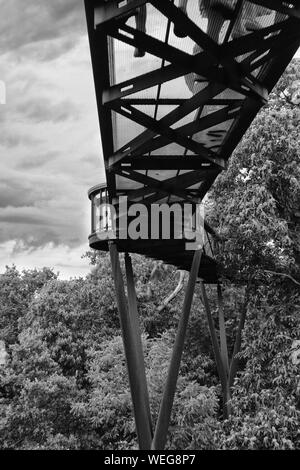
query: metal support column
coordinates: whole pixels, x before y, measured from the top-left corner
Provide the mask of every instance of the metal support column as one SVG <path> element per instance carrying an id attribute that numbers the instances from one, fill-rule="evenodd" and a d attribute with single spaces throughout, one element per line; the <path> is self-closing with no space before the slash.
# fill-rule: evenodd
<path id="1" fill-rule="evenodd" d="M 202 253 L 202 250 L 195 251 L 185 295 L 182 314 L 179 323 L 171 360 L 168 372 L 167 379 L 160 407 L 158 419 L 155 430 L 152 446 L 152 450 L 163 450 L 166 443 L 168 430 L 178 377 L 186 332 L 194 294 L 195 287 L 198 275 Z"/>
<path id="2" fill-rule="evenodd" d="M 221 355 L 222 361 L 226 376 L 226 387 L 223 391 L 223 413 L 225 418 L 229 417 L 232 411 L 231 404 L 231 398 L 229 378 L 229 364 L 228 347 L 227 343 L 225 323 L 224 314 L 224 304 L 222 290 L 221 286 L 218 282 L 217 289 L 218 298 L 219 320 L 219 325 L 220 343 Z"/>
<path id="3" fill-rule="evenodd" d="M 224 305 L 221 285 L 219 283 L 217 286 L 218 301 L 219 317 L 219 324 L 220 342 L 221 356 L 223 364 L 225 370 L 227 375 L 229 374 L 229 366 L 228 351 L 226 333 L 224 315 Z"/>
<path id="4" fill-rule="evenodd" d="M 128 294 L 128 309 L 126 298 L 122 273 L 120 265 L 118 249 L 116 243 L 109 241 L 109 248 L 117 302 L 127 365 L 131 393 L 139 445 L 140 449 L 147 450 L 151 449 L 152 431 L 149 400 L 148 395 L 143 352 L 138 324 L 136 298 L 130 257 L 126 256 L 126 267 Z"/>
<path id="5" fill-rule="evenodd" d="M 224 418 L 228 417 L 230 413 L 230 408 L 228 402 L 230 400 L 229 387 L 228 372 L 223 362 L 219 345 L 216 331 L 207 296 L 205 286 L 201 279 L 200 284 L 203 303 L 205 309 L 209 327 L 215 359 L 217 367 L 218 373 L 221 383 L 223 395 L 223 404 Z"/>

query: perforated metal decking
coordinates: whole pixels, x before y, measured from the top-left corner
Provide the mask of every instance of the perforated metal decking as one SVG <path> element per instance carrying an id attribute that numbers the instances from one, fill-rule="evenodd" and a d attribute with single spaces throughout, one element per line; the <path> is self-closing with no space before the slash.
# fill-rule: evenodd
<path id="1" fill-rule="evenodd" d="M 269 94 L 297 50 L 300 42 L 300 12 L 299 1 L 263 0 L 248 1 L 238 0 L 187 0 L 115 1 L 85 0 L 89 36 L 106 172 L 108 197 L 113 204 L 120 195 L 126 195 L 129 202 L 141 202 L 145 204 L 181 202 L 197 203 L 204 198 L 221 171 L 225 170 L 230 156 L 261 107 L 266 103 Z M 116 241 L 110 245 L 116 286 L 119 290 L 118 305 L 124 319 L 128 313 L 118 260 L 118 251 L 135 252 L 153 257 L 191 271 L 184 310 L 188 315 L 197 275 L 208 282 L 217 282 L 218 276 L 212 257 L 206 253 L 189 253 L 171 243 Z M 145 382 L 142 401 L 134 404 L 140 445 L 145 448 L 163 448 L 166 438 L 166 429 L 161 422 L 168 422 L 175 385 L 172 374 L 176 380 L 181 354 L 179 340 L 177 351 L 179 355 L 170 372 L 153 442 Z M 211 331 L 221 383 L 226 388 L 226 360 L 221 358 L 213 331 Z M 109 249 L 109 243 L 100 241 L 92 234 L 89 245 L 99 249 Z M 133 294 L 129 295 L 129 311 L 136 311 Z M 131 330 L 125 342 L 136 342 L 136 334 Z M 182 324 L 179 337 L 184 338 L 186 325 Z M 131 383 L 135 383 L 134 371 L 130 371 Z M 130 263 L 127 258 L 127 273 L 130 279 Z M 137 342 L 133 355 L 141 346 Z M 144 377 L 143 366 L 138 375 Z M 207 232 L 214 232 L 207 226 Z"/>

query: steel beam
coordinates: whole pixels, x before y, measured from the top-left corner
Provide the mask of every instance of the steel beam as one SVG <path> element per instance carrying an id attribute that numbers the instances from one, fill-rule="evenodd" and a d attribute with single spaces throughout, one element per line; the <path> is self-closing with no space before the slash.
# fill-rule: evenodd
<path id="1" fill-rule="evenodd" d="M 151 130 L 156 135 L 161 135 L 168 139 L 168 142 L 174 142 L 180 145 L 184 148 L 186 148 L 197 154 L 201 155 L 204 161 L 215 163 L 217 165 L 224 166 L 223 162 L 203 145 L 183 134 L 180 130 L 182 128 L 173 129 L 152 118 L 144 113 L 130 106 L 123 106 L 120 108 L 113 106 L 114 110 L 125 117 Z M 110 167 L 123 160 L 122 159 L 136 151 L 137 153 L 139 147 L 136 148 L 130 145 L 128 149 L 122 153 L 120 152 L 110 158 Z M 197 126 L 197 123 L 193 122 L 193 126 Z"/>
<path id="2" fill-rule="evenodd" d="M 229 370 L 229 366 L 228 351 L 226 333 L 224 314 L 224 304 L 222 290 L 220 283 L 217 286 L 218 303 L 219 313 L 219 322 L 220 342 L 220 346 L 221 356 L 223 364 L 223 366 L 226 371 L 227 376 L 228 378 Z"/>
<path id="3" fill-rule="evenodd" d="M 128 253 L 125 253 L 125 264 L 127 287 L 128 297 L 129 315 L 131 322 L 133 333 L 136 339 L 137 350 L 136 352 L 139 359 L 140 373 L 140 384 L 142 396 L 144 397 L 144 401 L 148 416 L 148 421 L 144 423 L 145 429 L 144 431 L 146 436 L 147 441 L 145 443 L 149 447 L 149 439 L 153 437 L 152 425 L 152 421 L 150 409 L 148 390 L 145 370 L 143 346 L 142 347 L 141 335 L 138 317 L 137 299 L 136 295 L 133 271 L 131 257 Z"/>
<path id="4" fill-rule="evenodd" d="M 215 327 L 205 287 L 204 283 L 201 279 L 200 284 L 202 299 L 205 310 L 209 328 L 212 344 L 214 355 L 218 373 L 221 383 L 223 395 L 223 402 L 225 418 L 226 416 L 227 418 L 229 413 L 228 402 L 230 399 L 229 387 L 228 372 L 226 371 L 226 367 L 222 360 L 222 358 L 217 336 Z"/>
<path id="5" fill-rule="evenodd" d="M 119 314 L 127 366 L 135 419 L 136 427 L 140 449 L 150 450 L 152 437 L 150 410 L 143 356 L 143 352 L 138 324 L 136 300 L 132 270 L 130 260 L 126 257 L 126 268 L 128 292 L 129 310 L 127 305 L 123 279 L 120 265 L 118 249 L 115 242 L 109 242 L 109 248 L 117 303 Z"/>
<path id="6" fill-rule="evenodd" d="M 234 58 L 222 55 L 220 45 L 218 44 L 198 27 L 192 20 L 179 9 L 169 1 L 164 3 L 160 0 L 152 0 L 153 5 L 166 16 L 172 20 L 174 24 L 179 26 L 186 31 L 188 37 L 192 39 L 199 47 L 207 52 L 214 63 L 221 64 L 226 72 L 226 76 L 230 79 L 230 86 L 235 89 L 245 83 L 245 71 L 243 71 L 240 64 Z M 260 85 L 256 77 L 252 76 L 249 71 L 246 71 L 246 75 L 256 87 L 252 88 L 256 94 L 258 90 L 257 85 Z"/>
<path id="7" fill-rule="evenodd" d="M 160 407 L 158 419 L 156 424 L 152 446 L 152 450 L 163 450 L 165 446 L 173 404 L 180 366 L 188 323 L 197 279 L 202 255 L 202 250 L 196 250 L 194 255 L 185 295 L 182 313 L 179 323 L 174 345 L 166 382 Z"/>
<path id="8" fill-rule="evenodd" d="M 113 101 L 118 100 L 127 96 L 164 83 L 177 78 L 185 74 L 187 70 L 183 67 L 181 67 L 171 64 L 164 67 L 138 76 L 115 85 L 104 87 L 102 95 L 103 104 L 108 104 Z M 202 57 L 204 58 L 206 54 L 201 53 Z"/>
<path id="9" fill-rule="evenodd" d="M 222 67 L 218 67 L 222 59 L 213 58 L 205 51 L 195 55 L 191 55 L 135 29 L 123 24 L 118 25 L 108 31 L 113 37 L 130 45 L 142 48 L 153 55 L 168 61 L 185 71 L 184 74 L 192 72 L 204 77 L 208 80 L 224 85 L 244 94 L 244 86 L 247 86 L 253 95 L 260 99 L 265 99 L 265 93 L 262 86 L 259 82 L 256 77 L 252 76 L 249 71 L 243 71 L 240 64 L 236 63 L 232 57 L 225 60 L 229 60 L 233 63 L 230 69 L 228 64 Z M 205 61 L 200 61 L 197 56 L 204 54 Z"/>
<path id="10" fill-rule="evenodd" d="M 116 170 L 116 173 L 125 178 L 127 178 L 145 185 L 149 187 L 147 191 L 143 188 L 135 190 L 137 195 L 139 190 L 144 195 L 148 192 L 150 194 L 156 191 L 161 191 L 167 194 L 172 194 L 184 199 L 184 200 L 195 203 L 199 202 L 199 198 L 194 198 L 188 195 L 184 190 L 186 187 L 194 185 L 202 180 L 201 172 L 195 170 L 170 179 L 165 181 L 160 181 L 148 176 L 141 173 L 130 170 Z"/>
<path id="11" fill-rule="evenodd" d="M 254 3 L 279 12 L 289 16 L 294 17 L 300 19 L 300 7 L 299 0 L 286 1 L 276 0 L 251 0 L 253 4 Z"/>
<path id="12" fill-rule="evenodd" d="M 114 150 L 113 139 L 113 122 L 111 110 L 103 106 L 102 99 L 102 91 L 110 85 L 110 72 L 109 68 L 110 60 L 110 52 L 108 39 L 105 31 L 100 28 L 96 36 L 94 28 L 94 16 L 93 3 L 89 0 L 84 0 L 90 48 L 97 105 L 98 110 L 98 114 L 104 159 L 106 161 L 109 155 L 113 154 Z M 109 197 L 111 201 L 114 196 L 115 190 L 115 179 L 113 175 L 106 173 L 107 182 L 109 187 Z M 97 48 L 101 48 L 101 53 L 100 55 Z"/>
<path id="13" fill-rule="evenodd" d="M 205 176 L 217 170 L 211 166 L 204 163 L 201 155 L 188 155 L 184 156 L 174 155 L 152 155 L 150 156 L 144 155 L 139 157 L 130 157 L 123 161 L 122 165 L 121 163 L 122 169 L 126 164 L 127 169 L 129 168 L 135 170 L 177 170 L 183 170 L 187 169 L 196 170 L 200 170 L 204 177 Z"/>
<path id="14" fill-rule="evenodd" d="M 208 85 L 202 90 L 197 93 L 190 98 L 185 100 L 182 104 L 170 112 L 168 114 L 158 121 L 153 119 L 152 124 L 152 128 L 159 125 L 161 129 L 165 129 L 184 118 L 186 116 L 205 104 L 211 99 L 221 93 L 225 89 L 224 86 L 213 83 Z M 151 129 L 147 129 L 128 144 L 131 153 L 137 150 L 144 145 L 148 144 L 158 133 Z M 134 109 L 127 101 L 123 100 L 118 103 L 118 108 L 114 107 L 116 111 L 121 108 L 130 110 Z M 122 153 L 122 159 L 126 154 L 127 153 Z"/>
<path id="15" fill-rule="evenodd" d="M 140 106 L 149 106 L 149 105 L 153 106 L 157 105 L 158 106 L 179 106 L 185 103 L 188 100 L 181 98 L 158 98 L 160 99 L 152 98 L 126 98 L 119 101 L 120 105 L 124 104 Z M 225 106 L 234 103 L 238 106 L 243 104 L 243 100 L 239 99 L 213 98 L 209 98 L 205 103 L 205 105 L 221 105 Z"/>
<path id="16" fill-rule="evenodd" d="M 190 142 L 194 142 L 189 136 L 190 136 L 232 119 L 234 119 L 239 115 L 240 111 L 239 105 L 232 103 L 232 104 L 204 116 L 180 127 L 176 128 L 176 131 L 182 135 L 190 138 Z M 126 156 L 131 154 L 136 155 L 142 155 L 159 149 L 169 144 L 171 139 L 162 132 L 161 131 L 160 136 L 149 142 L 142 145 L 137 145 L 137 148 L 130 146 L 128 150 L 122 152 L 125 157 Z M 192 143 L 190 145 L 194 147 L 189 149 L 197 154 L 201 155 L 204 164 L 206 159 L 209 162 L 214 163 L 223 168 L 227 165 L 222 157 L 210 151 L 208 156 L 204 157 L 202 152 L 197 152 L 199 144 L 196 146 Z M 120 161 L 119 156 L 120 152 L 118 150 L 109 162 L 114 162 L 115 160 Z"/>
<path id="17" fill-rule="evenodd" d="M 250 52 L 255 50 L 256 51 L 263 50 L 267 47 L 268 48 L 271 46 L 272 42 L 278 38 L 278 34 L 283 30 L 288 30 L 289 20 L 285 20 L 280 22 L 279 22 L 250 33 L 244 36 L 239 37 L 221 45 L 220 46 L 222 53 L 225 57 L 230 56 L 236 57 Z"/>
<path id="18" fill-rule="evenodd" d="M 213 63 L 206 52 L 202 53 L 206 57 L 206 61 L 204 63 L 200 63 L 194 58 L 196 57 L 180 50 L 166 43 L 124 24 L 120 24 L 113 27 L 109 30 L 109 34 L 118 40 L 135 47 L 143 47 L 146 51 L 155 56 L 173 63 L 182 68 L 187 72 L 194 72 L 200 75 L 204 76 L 211 75 L 210 71 L 214 64 Z M 214 70 L 214 79 L 217 75 L 221 78 L 223 74 L 219 71 Z"/>
<path id="19" fill-rule="evenodd" d="M 119 4 L 125 3 L 120 0 L 108 0 L 110 1 L 100 3 L 94 7 L 94 25 L 95 29 L 96 29 L 113 20 L 119 20 L 117 19 L 127 18 L 131 14 L 138 8 L 146 4 L 149 0 L 131 0 L 123 6 Z"/>

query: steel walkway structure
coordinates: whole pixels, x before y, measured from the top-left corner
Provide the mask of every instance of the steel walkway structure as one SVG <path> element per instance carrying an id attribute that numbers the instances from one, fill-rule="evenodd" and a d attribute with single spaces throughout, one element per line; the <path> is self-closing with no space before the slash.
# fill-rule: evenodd
<path id="1" fill-rule="evenodd" d="M 196 282 L 200 282 L 203 303 L 205 307 L 216 361 L 222 387 L 225 415 L 230 412 L 230 390 L 234 357 L 229 363 L 223 317 L 221 287 L 217 285 L 221 311 L 218 332 L 212 319 L 204 283 L 219 284 L 219 270 L 213 258 L 213 238 L 218 237 L 206 223 L 204 245 L 190 252 L 184 249 L 184 240 L 123 240 L 118 231 L 113 239 L 101 239 L 98 235 L 96 206 L 105 199 L 115 206 L 119 215 L 119 197 L 126 197 L 130 204 L 139 203 L 149 207 L 155 204 L 197 204 L 205 198 L 218 175 L 227 168 L 229 158 L 261 108 L 267 102 L 269 94 L 299 47 L 300 41 L 300 0 L 262 0 L 148 0 L 85 0 L 87 22 L 107 182 L 106 186 L 97 186 L 90 190 L 93 223 L 89 246 L 110 252 L 134 408 L 139 446 L 144 449 L 163 449 L 165 445 L 186 330 Z M 156 427 L 152 425 L 138 323 L 136 299 L 130 253 L 139 253 L 168 263 L 190 272 L 182 313 Z M 118 252 L 125 252 L 127 297 L 125 293 Z"/>

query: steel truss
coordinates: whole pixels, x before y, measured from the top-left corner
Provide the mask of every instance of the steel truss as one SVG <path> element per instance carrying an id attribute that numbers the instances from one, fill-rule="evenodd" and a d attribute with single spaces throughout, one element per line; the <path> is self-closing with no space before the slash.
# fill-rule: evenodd
<path id="1" fill-rule="evenodd" d="M 300 0 L 252 0 L 250 2 L 276 11 L 276 22 L 246 35 L 230 40 L 234 25 L 243 6 L 243 0 L 238 0 L 223 43 L 218 44 L 198 27 L 192 20 L 176 7 L 173 0 L 133 0 L 129 2 L 92 0 L 85 0 L 87 21 L 107 181 L 108 195 L 112 203 L 118 195 L 118 177 L 133 185 L 127 192 L 129 200 L 152 204 L 166 198 L 176 197 L 180 201 L 197 203 L 205 196 L 219 174 L 227 167 L 228 159 L 260 109 L 267 101 L 269 94 L 300 45 Z M 202 250 L 195 251 L 190 264 L 189 278 L 157 422 L 154 428 L 152 423 L 141 339 L 138 322 L 137 304 L 131 260 L 129 254 L 125 253 L 125 262 L 127 293 L 126 297 L 119 257 L 120 241 L 108 242 L 129 378 L 139 445 L 140 449 L 161 449 L 165 447 L 186 332 L 202 256 Z M 206 314 L 223 395 L 224 417 L 230 415 L 230 391 L 237 368 L 237 357 L 241 344 L 241 334 L 245 321 L 245 311 L 241 315 L 233 355 L 229 362 L 226 338 L 223 302 L 221 286 L 217 286 L 219 317 L 218 334 L 212 316 L 204 282 L 200 279 L 201 297 Z M 188 37 L 198 46 L 199 52 L 192 55 L 127 24 L 127 20 L 141 7 L 150 4 L 168 21 L 168 29 L 172 25 L 185 30 Z M 110 45 L 113 40 L 141 49 L 162 60 L 162 67 L 117 84 L 113 78 L 113 56 Z M 192 73 L 208 85 L 187 99 L 162 97 L 158 94 L 155 99 L 136 97 L 137 93 L 156 86 L 159 90 L 163 84 Z M 114 144 L 114 118 L 118 114 L 147 129 L 118 148 Z M 148 115 L 140 108 L 150 106 L 174 106 L 173 110 L 159 119 Z M 171 143 L 176 143 L 185 149 L 183 155 L 152 154 Z M 148 173 L 154 170 L 177 170 L 176 177 L 156 178 Z M 208 146 L 198 141 L 195 135 L 203 131 L 211 137 L 212 144 Z M 176 265 L 173 254 L 167 257 L 162 248 L 158 255 L 162 260 Z M 196 118 L 190 122 L 175 127 L 184 118 L 196 111 Z M 207 114 L 202 112 L 205 106 L 222 106 Z M 216 125 L 231 123 L 226 131 L 215 130 Z M 226 90 L 231 90 L 236 98 L 223 97 Z M 144 254 L 149 255 L 149 246 L 144 246 Z"/>
<path id="2" fill-rule="evenodd" d="M 171 0 L 132 1 L 124 5 L 117 1 L 103 2 L 86 0 L 86 5 L 95 81 L 108 183 L 113 198 L 116 175 L 143 184 L 145 188 L 157 191 L 157 201 L 164 194 L 175 195 L 183 199 L 187 196 L 188 181 L 177 182 L 176 187 L 181 193 L 175 192 L 175 186 L 170 186 L 168 181 L 158 181 L 148 176 L 147 169 L 171 167 L 173 156 L 175 168 L 183 169 L 187 166 L 195 171 L 194 176 L 199 185 L 198 198 L 202 199 L 218 175 L 227 165 L 228 158 L 259 110 L 266 102 L 269 93 L 299 45 L 299 2 L 293 1 L 287 6 L 286 2 L 261 0 L 253 3 L 271 7 L 288 16 L 283 20 L 242 37 L 218 45 L 175 6 Z M 159 85 L 192 72 L 209 82 L 208 86 L 188 99 L 178 100 L 176 108 L 159 120 L 152 118 L 134 106 L 149 105 L 148 99 L 131 99 L 130 95 Z M 201 48 L 201 52 L 193 56 L 151 36 L 126 25 L 127 18 L 139 7 L 147 3 L 151 4 L 174 24 L 186 30 L 188 36 Z M 117 84 L 111 84 L 109 73 L 110 54 L 107 38 L 113 38 L 136 47 L 140 47 L 169 64 L 163 67 Z M 144 132 L 114 151 L 112 111 L 117 113 L 147 128 Z M 209 149 L 192 137 L 197 133 L 230 120 L 235 120 L 221 146 L 217 143 L 213 148 Z M 177 143 L 194 154 L 181 156 L 163 155 L 152 159 L 144 157 L 171 142 Z M 173 129 L 174 125 L 192 112 L 208 104 L 212 105 L 223 104 L 222 109 L 197 118 L 192 122 Z M 217 96 L 226 89 L 230 89 L 244 96 L 243 100 L 221 100 Z M 211 173 L 209 177 L 201 172 L 204 165 L 209 165 Z M 146 170 L 142 182 L 136 170 Z M 264 66 L 257 77 L 254 72 L 260 66 Z M 241 54 L 246 56 L 241 62 L 236 61 Z M 221 135 L 215 134 L 216 141 Z"/>

